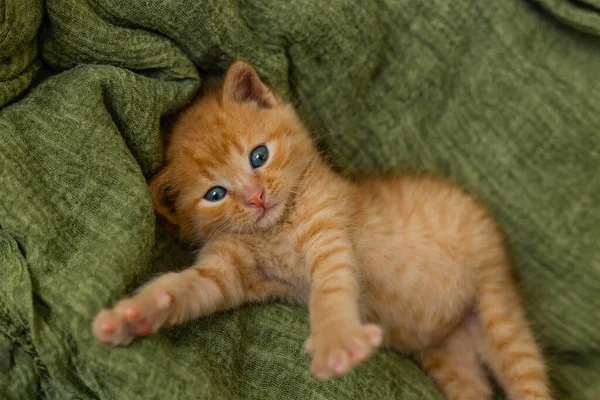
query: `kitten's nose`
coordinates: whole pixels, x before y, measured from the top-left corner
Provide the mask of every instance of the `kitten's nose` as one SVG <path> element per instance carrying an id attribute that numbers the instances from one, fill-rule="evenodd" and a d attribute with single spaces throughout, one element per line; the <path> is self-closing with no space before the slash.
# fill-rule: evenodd
<path id="1" fill-rule="evenodd" d="M 247 203 L 251 206 L 265 208 L 264 203 L 264 193 L 262 190 L 256 192 L 247 199 Z"/>

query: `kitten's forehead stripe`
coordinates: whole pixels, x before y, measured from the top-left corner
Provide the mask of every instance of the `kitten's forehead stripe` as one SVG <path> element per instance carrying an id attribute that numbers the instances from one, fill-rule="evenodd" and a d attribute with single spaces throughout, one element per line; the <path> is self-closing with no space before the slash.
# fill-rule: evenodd
<path id="1" fill-rule="evenodd" d="M 232 145 L 238 153 L 242 154 L 244 153 L 244 149 L 238 138 L 235 138 L 232 143 Z"/>
<path id="2" fill-rule="evenodd" d="M 216 176 L 211 173 L 210 170 L 206 169 L 204 169 L 201 173 L 201 177 L 204 177 L 206 181 L 210 182 L 214 182 L 217 180 Z"/>
<path id="3" fill-rule="evenodd" d="M 274 141 L 279 138 L 281 137 L 281 131 L 278 129 L 271 129 L 266 132 L 266 140 L 269 141 Z"/>

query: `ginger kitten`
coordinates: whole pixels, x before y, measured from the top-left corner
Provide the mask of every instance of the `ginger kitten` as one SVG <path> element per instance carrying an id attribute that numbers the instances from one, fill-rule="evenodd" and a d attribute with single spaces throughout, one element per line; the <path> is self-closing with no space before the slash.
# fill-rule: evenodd
<path id="1" fill-rule="evenodd" d="M 194 266 L 180 272 L 165 274 L 142 287 L 133 297 L 120 301 L 113 309 L 100 311 L 93 323 L 93 331 L 100 342 L 116 345 L 129 344 L 135 337 L 148 335 L 157 329 L 251 302 L 264 302 L 275 299 L 303 304 L 309 307 L 311 334 L 304 347 L 312 354 L 312 373 L 321 379 L 344 375 L 382 343 L 399 352 L 412 355 L 433 378 L 449 399 L 486 400 L 492 396 L 483 365 L 487 365 L 512 400 L 550 399 L 544 363 L 526 319 L 501 233 L 488 212 L 455 184 L 431 177 L 406 174 L 354 183 L 335 174 L 325 165 L 293 108 L 266 86 L 248 63 L 239 60 L 230 67 L 219 90 L 207 94 L 184 112 L 174 127 L 167 152 L 167 165 L 149 184 L 157 212 L 179 226 L 183 240 L 203 245 Z"/>

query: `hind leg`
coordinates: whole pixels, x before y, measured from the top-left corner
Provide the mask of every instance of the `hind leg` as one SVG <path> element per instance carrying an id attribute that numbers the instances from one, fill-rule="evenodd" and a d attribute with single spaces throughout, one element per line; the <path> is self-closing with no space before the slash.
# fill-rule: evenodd
<path id="1" fill-rule="evenodd" d="M 544 362 L 526 318 L 524 310 L 513 280 L 505 270 L 497 269 L 490 274 L 482 285 L 476 318 L 472 319 L 469 329 L 483 361 L 489 366 L 511 400 L 551 400 Z"/>
<path id="2" fill-rule="evenodd" d="M 449 400 L 486 400 L 491 399 L 492 392 L 483 367 L 480 363 L 474 346 L 466 326 L 464 324 L 459 327 L 439 345 L 425 349 L 416 356 L 417 361 L 433 378 Z"/>

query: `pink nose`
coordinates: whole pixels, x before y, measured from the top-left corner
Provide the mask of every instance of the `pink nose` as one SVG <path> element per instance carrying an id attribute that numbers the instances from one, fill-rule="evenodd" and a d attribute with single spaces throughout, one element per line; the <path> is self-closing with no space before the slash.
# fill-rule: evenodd
<path id="1" fill-rule="evenodd" d="M 262 191 L 257 191 L 252 195 L 248 198 L 247 203 L 251 206 L 264 208 L 264 192 Z"/>

